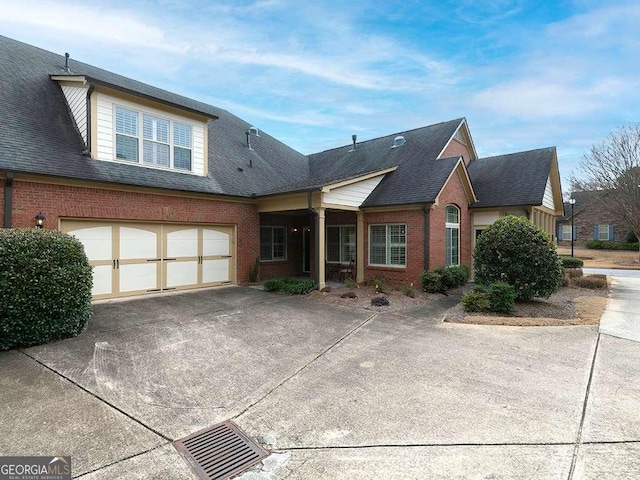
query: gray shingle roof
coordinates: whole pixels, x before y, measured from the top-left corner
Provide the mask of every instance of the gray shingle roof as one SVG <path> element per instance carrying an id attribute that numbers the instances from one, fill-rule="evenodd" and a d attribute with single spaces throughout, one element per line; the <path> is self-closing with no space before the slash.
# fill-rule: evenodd
<path id="1" fill-rule="evenodd" d="M 552 163 L 556 153 L 555 147 L 544 148 L 475 160 L 468 165 L 468 172 L 478 200 L 472 207 L 484 207 L 527 205 L 542 205 L 544 194 Z"/>
<path id="2" fill-rule="evenodd" d="M 5 37 L 0 36 L 0 110 L 0 170 L 40 174 L 94 181 L 226 195 L 247 196 L 302 180 L 308 177 L 308 158 L 261 131 L 259 138 L 252 138 L 253 150 L 245 149 L 245 132 L 251 125 L 226 111 L 72 60 L 70 64 L 74 74 L 83 74 L 101 81 L 220 118 L 209 123 L 209 165 L 207 177 L 141 167 L 117 162 L 96 161 L 82 155 L 83 144 L 69 113 L 60 86 L 49 78 L 64 66 L 64 57 Z M 249 168 L 250 159 L 253 167 Z"/>
<path id="3" fill-rule="evenodd" d="M 588 206 L 602 197 L 607 194 L 605 191 L 593 190 L 595 191 L 576 191 L 571 194 L 576 201 L 574 205 L 574 215 L 576 215 Z M 571 218 L 571 205 L 568 201 L 563 203 L 565 216 L 560 217 L 556 217 L 560 220 L 566 220 Z"/>

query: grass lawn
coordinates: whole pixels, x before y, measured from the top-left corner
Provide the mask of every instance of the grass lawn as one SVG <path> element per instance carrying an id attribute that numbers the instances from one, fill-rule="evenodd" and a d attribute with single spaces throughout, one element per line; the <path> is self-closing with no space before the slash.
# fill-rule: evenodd
<path id="1" fill-rule="evenodd" d="M 584 260 L 584 266 L 590 268 L 640 268 L 639 253 L 631 251 L 607 250 L 588 249 L 583 247 L 574 247 L 574 256 Z M 570 247 L 558 247 L 558 253 L 561 255 L 570 255 L 571 251 Z"/>

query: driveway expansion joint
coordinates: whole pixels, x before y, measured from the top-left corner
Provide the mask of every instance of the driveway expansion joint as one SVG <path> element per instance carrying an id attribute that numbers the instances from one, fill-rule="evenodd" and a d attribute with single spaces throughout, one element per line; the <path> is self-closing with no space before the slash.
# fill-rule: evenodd
<path id="1" fill-rule="evenodd" d="M 365 319 L 365 320 L 349 331 L 328 347 L 324 349 L 316 356 L 301 367 L 299 368 L 292 374 L 283 380 L 277 385 L 271 389 L 257 400 L 248 406 L 239 413 L 233 416 L 232 419 L 237 419 L 246 413 L 251 409 L 264 400 L 281 387 L 292 379 L 330 351 L 339 345 L 350 336 L 379 315 L 376 312 Z"/>
<path id="2" fill-rule="evenodd" d="M 148 430 L 168 442 L 172 442 L 173 440 L 165 435 L 139 420 L 127 412 L 108 401 L 71 379 L 41 361 L 35 357 L 29 354 L 25 350 L 20 350 L 23 354 L 45 368 L 78 388 L 101 402 L 125 416 L 137 424 Z"/>
<path id="3" fill-rule="evenodd" d="M 75 478 L 80 478 L 91 474 L 105 469 L 111 466 L 116 465 L 123 462 L 143 455 L 152 452 L 161 448 L 167 445 L 171 445 L 173 443 L 169 441 L 156 446 L 138 453 L 121 458 L 113 462 L 111 462 L 102 466 L 83 473 L 79 475 L 72 477 Z"/>
<path id="4" fill-rule="evenodd" d="M 581 418 L 575 443 L 574 451 L 568 476 L 568 480 L 572 480 L 573 478 L 576 465 L 579 454 L 580 446 L 582 442 L 582 435 L 585 421 L 589 398 L 595 367 L 596 361 L 601 335 L 602 334 L 598 333 L 594 350 L 587 384 L 586 388 L 581 417 Z"/>

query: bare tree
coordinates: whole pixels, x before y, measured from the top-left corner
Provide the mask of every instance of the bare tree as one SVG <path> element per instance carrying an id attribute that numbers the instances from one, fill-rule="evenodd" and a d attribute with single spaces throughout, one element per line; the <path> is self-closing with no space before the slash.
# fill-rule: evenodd
<path id="1" fill-rule="evenodd" d="M 628 225 L 638 238 L 640 238 L 640 125 L 622 127 L 608 134 L 606 138 L 599 144 L 593 145 L 589 152 L 585 154 L 579 165 L 579 172 L 573 174 L 570 180 L 571 185 L 574 190 L 600 190 L 603 194 L 603 206 L 611 215 L 616 216 Z"/>

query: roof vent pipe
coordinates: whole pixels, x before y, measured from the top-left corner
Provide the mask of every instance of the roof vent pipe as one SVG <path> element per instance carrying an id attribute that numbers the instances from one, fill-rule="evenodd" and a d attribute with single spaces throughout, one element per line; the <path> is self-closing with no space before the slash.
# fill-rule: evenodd
<path id="1" fill-rule="evenodd" d="M 70 55 L 69 53 L 65 53 L 65 62 L 64 71 L 67 73 L 71 73 L 71 71 L 69 67 L 69 59 Z"/>
<path id="2" fill-rule="evenodd" d="M 357 135 L 355 134 L 353 134 L 352 137 L 352 143 L 353 141 L 352 148 L 348 151 L 351 152 L 352 152 L 356 150 Z"/>
<path id="3" fill-rule="evenodd" d="M 396 148 L 400 147 L 406 143 L 406 140 L 404 136 L 397 136 L 394 138 L 394 142 L 391 148 Z"/>
<path id="4" fill-rule="evenodd" d="M 253 126 L 252 126 L 245 132 L 246 134 L 246 147 L 250 150 L 252 149 L 250 139 L 250 134 L 254 134 L 256 137 L 260 137 L 259 132 L 257 128 Z"/>

